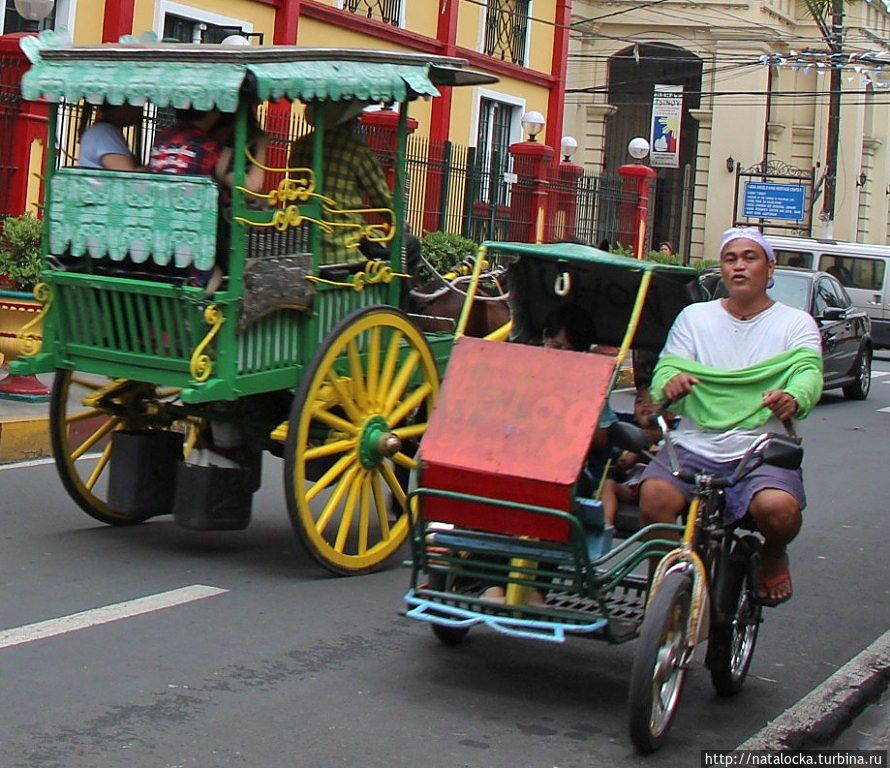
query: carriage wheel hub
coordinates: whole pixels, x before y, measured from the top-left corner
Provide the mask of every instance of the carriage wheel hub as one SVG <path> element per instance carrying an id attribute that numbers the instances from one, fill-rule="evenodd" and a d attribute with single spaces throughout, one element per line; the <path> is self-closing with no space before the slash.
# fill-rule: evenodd
<path id="1" fill-rule="evenodd" d="M 359 453 L 362 466 L 368 469 L 372 469 L 379 465 L 385 458 L 390 458 L 400 451 L 402 446 L 401 441 L 395 434 L 391 432 L 385 419 L 380 416 L 372 416 L 364 425 L 360 441 Z"/>

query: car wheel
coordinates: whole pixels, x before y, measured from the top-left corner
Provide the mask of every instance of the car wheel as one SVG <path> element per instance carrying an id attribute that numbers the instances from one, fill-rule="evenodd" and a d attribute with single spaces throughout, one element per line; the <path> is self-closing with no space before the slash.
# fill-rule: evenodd
<path id="1" fill-rule="evenodd" d="M 870 348 L 864 348 L 860 354 L 856 371 L 856 379 L 850 384 L 843 387 L 843 393 L 848 399 L 859 400 L 865 400 L 869 394 L 871 383 L 871 374 L 872 352 Z"/>

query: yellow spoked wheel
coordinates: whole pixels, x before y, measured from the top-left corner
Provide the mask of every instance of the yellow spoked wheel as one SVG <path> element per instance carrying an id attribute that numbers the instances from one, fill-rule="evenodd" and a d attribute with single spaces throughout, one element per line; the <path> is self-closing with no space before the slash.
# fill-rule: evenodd
<path id="1" fill-rule="evenodd" d="M 108 472 L 112 451 L 111 434 L 118 430 L 163 429 L 182 432 L 185 436 L 184 449 L 187 454 L 193 446 L 201 427 L 201 419 L 172 421 L 164 415 L 164 406 L 177 402 L 179 390 L 138 382 L 60 370 L 56 373 L 50 404 L 50 432 L 54 459 L 63 485 L 74 501 L 91 516 L 104 523 L 114 525 L 128 525 L 141 522 L 147 518 L 123 514 L 108 503 Z"/>
<path id="2" fill-rule="evenodd" d="M 439 390 L 438 372 L 431 350 L 424 336 L 401 311 L 384 307 L 370 307 L 351 314 L 333 329 L 307 369 L 295 397 L 288 426 L 285 479 L 287 501 L 292 522 L 307 551 L 329 571 L 347 576 L 376 570 L 404 542 L 410 526 L 406 495 L 410 472 L 417 467 L 414 454 Z"/>

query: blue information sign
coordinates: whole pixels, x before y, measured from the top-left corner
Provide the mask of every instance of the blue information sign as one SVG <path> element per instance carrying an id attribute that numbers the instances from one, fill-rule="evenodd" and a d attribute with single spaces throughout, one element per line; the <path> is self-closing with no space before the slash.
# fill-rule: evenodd
<path id="1" fill-rule="evenodd" d="M 805 186 L 797 184 L 787 184 L 760 182 L 745 182 L 743 211 L 745 217 L 758 218 L 780 219 L 800 221 L 804 219 L 804 212 Z"/>

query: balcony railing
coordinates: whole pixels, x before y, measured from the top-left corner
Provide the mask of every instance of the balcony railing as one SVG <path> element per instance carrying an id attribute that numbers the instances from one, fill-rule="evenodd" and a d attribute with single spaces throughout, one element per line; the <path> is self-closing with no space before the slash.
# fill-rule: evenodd
<path id="1" fill-rule="evenodd" d="M 488 8 L 486 24 L 486 33 L 484 53 L 495 58 L 517 64 L 525 64 L 526 46 L 528 30 L 529 0 L 488 0 Z"/>
<path id="2" fill-rule="evenodd" d="M 344 0 L 343 8 L 349 12 L 367 18 L 395 26 L 399 25 L 401 10 L 401 0 Z"/>

